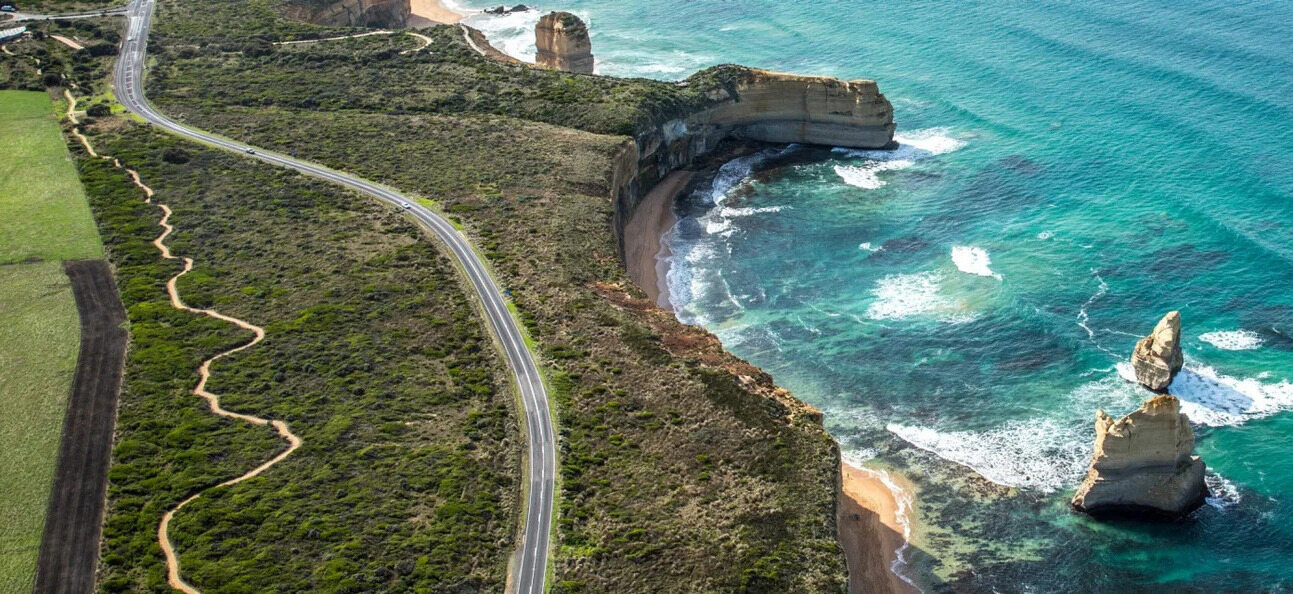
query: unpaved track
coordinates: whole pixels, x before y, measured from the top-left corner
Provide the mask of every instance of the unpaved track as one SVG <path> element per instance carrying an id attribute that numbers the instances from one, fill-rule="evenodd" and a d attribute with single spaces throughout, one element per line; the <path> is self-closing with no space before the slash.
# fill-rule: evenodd
<path id="1" fill-rule="evenodd" d="M 75 374 L 67 405 L 58 459 L 38 559 L 34 591 L 38 594 L 78 594 L 93 591 L 94 587 L 116 412 L 128 335 L 123 325 L 127 318 L 108 263 L 102 259 L 65 262 L 64 268 L 71 282 L 80 318 L 80 347 Z"/>
<path id="2" fill-rule="evenodd" d="M 166 285 L 171 305 L 177 309 L 214 318 L 237 326 L 253 333 L 253 338 L 249 341 L 204 360 L 197 371 L 199 380 L 191 392 L 206 400 L 212 412 L 220 416 L 237 419 L 257 425 L 271 425 L 288 444 L 287 448 L 269 460 L 244 474 L 209 488 L 217 488 L 236 484 L 255 477 L 287 457 L 302 444 L 302 440 L 283 422 L 230 411 L 221 407 L 218 395 L 207 391 L 205 387 L 210 377 L 210 366 L 217 360 L 251 347 L 266 337 L 263 328 L 210 309 L 193 308 L 184 303 L 178 292 L 177 283 L 179 278 L 191 271 L 194 261 L 187 257 L 181 258 L 173 255 L 164 241 L 175 229 L 169 222 L 172 212 L 168 205 L 157 203 L 158 208 L 164 213 L 159 222 L 164 231 L 152 242 L 164 259 L 183 260 L 183 269 L 167 281 Z M 158 529 L 158 540 L 166 559 L 169 586 L 190 594 L 201 594 L 198 590 L 182 579 L 178 555 L 169 539 L 169 524 L 177 512 L 186 505 L 198 498 L 204 490 L 193 494 L 164 514 Z M 132 180 L 145 194 L 145 203 L 153 204 L 154 191 L 142 182 L 136 170 L 124 168 L 118 160 L 114 159 L 114 165 L 125 170 Z M 86 137 L 73 129 L 72 133 L 85 147 L 91 155 L 106 159 L 111 157 L 97 154 Z M 74 114 L 77 100 L 66 90 L 65 95 L 69 102 L 68 116 L 74 125 L 77 121 Z M 97 552 L 97 535 L 94 546 Z"/>
<path id="3" fill-rule="evenodd" d="M 80 50 L 85 49 L 83 45 L 71 39 L 61 35 L 51 34 L 50 37 L 75 50 Z"/>

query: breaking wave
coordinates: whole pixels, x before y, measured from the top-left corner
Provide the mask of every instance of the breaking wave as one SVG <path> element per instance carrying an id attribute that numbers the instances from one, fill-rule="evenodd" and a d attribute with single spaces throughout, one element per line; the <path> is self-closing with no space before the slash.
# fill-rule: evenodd
<path id="1" fill-rule="evenodd" d="M 1263 343 L 1262 337 L 1256 333 L 1246 330 L 1236 330 L 1232 331 L 1215 331 L 1201 334 L 1198 338 L 1202 341 L 1222 350 L 1250 350 L 1260 348 Z"/>
<path id="2" fill-rule="evenodd" d="M 955 151 L 965 146 L 966 142 L 949 136 L 948 128 L 928 128 L 895 135 L 894 140 L 900 144 L 896 150 L 866 150 L 837 148 L 832 151 L 847 158 L 865 159 L 866 161 L 858 165 L 838 165 L 834 167 L 835 173 L 847 184 L 864 189 L 878 189 L 888 183 L 878 177 L 879 173 L 909 168 L 922 159 Z"/>
<path id="3" fill-rule="evenodd" d="M 932 428 L 911 426 L 894 423 L 888 425 L 887 430 L 910 444 L 973 470 L 991 482 L 1007 486 L 1037 490 L 1048 493 L 1068 487 L 1080 480 L 1085 473 L 1091 454 L 1089 439 L 1083 439 L 1080 428 L 1049 419 L 1008 421 L 1000 427 L 986 432 L 968 431 L 953 431 L 941 432 Z"/>
<path id="4" fill-rule="evenodd" d="M 1181 400 L 1182 410 L 1194 423 L 1210 426 L 1238 426 L 1251 419 L 1262 418 L 1293 407 L 1293 385 L 1286 380 L 1275 382 L 1265 382 L 1260 378 L 1238 378 L 1221 374 L 1212 366 L 1191 364 L 1178 373 L 1167 391 Z M 1132 383 L 1136 381 L 1130 362 L 1119 362 L 1116 369 L 1122 378 Z"/>
<path id="5" fill-rule="evenodd" d="M 865 312 L 865 317 L 875 320 L 886 320 L 905 319 L 917 316 L 933 316 L 944 322 L 957 323 L 972 321 L 975 316 L 967 311 L 956 301 L 942 294 L 940 290 L 943 273 L 931 271 L 911 274 L 892 274 L 881 278 L 870 292 L 875 299 Z"/>
<path id="6" fill-rule="evenodd" d="M 990 277 L 1000 280 L 1002 276 L 992 271 L 990 267 L 991 261 L 989 254 L 983 248 L 971 246 L 954 246 L 951 251 L 953 262 L 960 271 L 977 276 Z"/>

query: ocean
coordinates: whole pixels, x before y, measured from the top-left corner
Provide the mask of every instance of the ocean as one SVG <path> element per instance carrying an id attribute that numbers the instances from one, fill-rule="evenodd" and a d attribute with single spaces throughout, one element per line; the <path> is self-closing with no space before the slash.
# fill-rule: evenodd
<path id="1" fill-rule="evenodd" d="M 897 569 L 929 591 L 1283 591 L 1293 589 L 1293 413 L 1293 40 L 1293 3 L 1170 1 L 1024 3 L 1008 1 L 829 2 L 571 0 L 541 7 L 574 11 L 588 22 L 600 74 L 676 80 L 710 64 L 735 63 L 797 73 L 876 79 L 895 108 L 900 148 L 891 152 L 788 147 L 735 160 L 679 207 L 680 222 L 665 238 L 671 250 L 670 297 L 680 320 L 710 329 L 731 351 L 770 372 L 779 384 L 820 408 L 849 461 L 901 471 L 916 485 L 918 530 Z M 1066 507 L 1090 460 L 1095 409 L 1126 415 L 1148 395 L 1126 379 L 1131 348 L 1170 309 L 1182 314 L 1186 367 L 1172 387 L 1196 427 L 1197 453 L 1206 461 L 1215 497 L 1186 520 L 1172 524 L 1098 523 Z M 470 20 L 506 52 L 532 58 L 536 11 Z"/>

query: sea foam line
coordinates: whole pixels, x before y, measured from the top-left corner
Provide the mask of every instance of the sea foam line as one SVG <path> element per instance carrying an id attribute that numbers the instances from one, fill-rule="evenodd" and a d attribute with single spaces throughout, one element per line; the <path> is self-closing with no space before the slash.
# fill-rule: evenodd
<path id="1" fill-rule="evenodd" d="M 835 173 L 847 184 L 864 189 L 878 189 L 888 183 L 878 177 L 879 173 L 909 168 L 917 162 L 926 158 L 955 151 L 965 146 L 967 142 L 949 136 L 949 128 L 938 127 L 916 130 L 904 133 L 895 134 L 894 139 L 898 144 L 898 148 L 891 150 L 878 150 L 852 149 L 837 147 L 832 151 L 847 158 L 866 159 L 860 165 L 838 165 L 834 167 Z"/>

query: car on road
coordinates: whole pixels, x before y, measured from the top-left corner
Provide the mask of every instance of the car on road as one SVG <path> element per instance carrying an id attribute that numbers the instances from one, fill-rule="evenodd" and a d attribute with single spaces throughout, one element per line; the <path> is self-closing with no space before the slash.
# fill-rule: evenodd
<path id="1" fill-rule="evenodd" d="M 0 6 L 0 11 L 7 12 L 16 12 L 17 8 L 12 5 L 6 5 L 4 6 Z"/>
<path id="2" fill-rule="evenodd" d="M 254 155 L 255 154 L 255 150 L 252 148 L 249 148 L 245 149 L 245 152 L 250 155 Z"/>
<path id="3" fill-rule="evenodd" d="M 401 207 L 404 209 L 410 209 L 412 205 L 408 202 L 401 202 Z"/>

